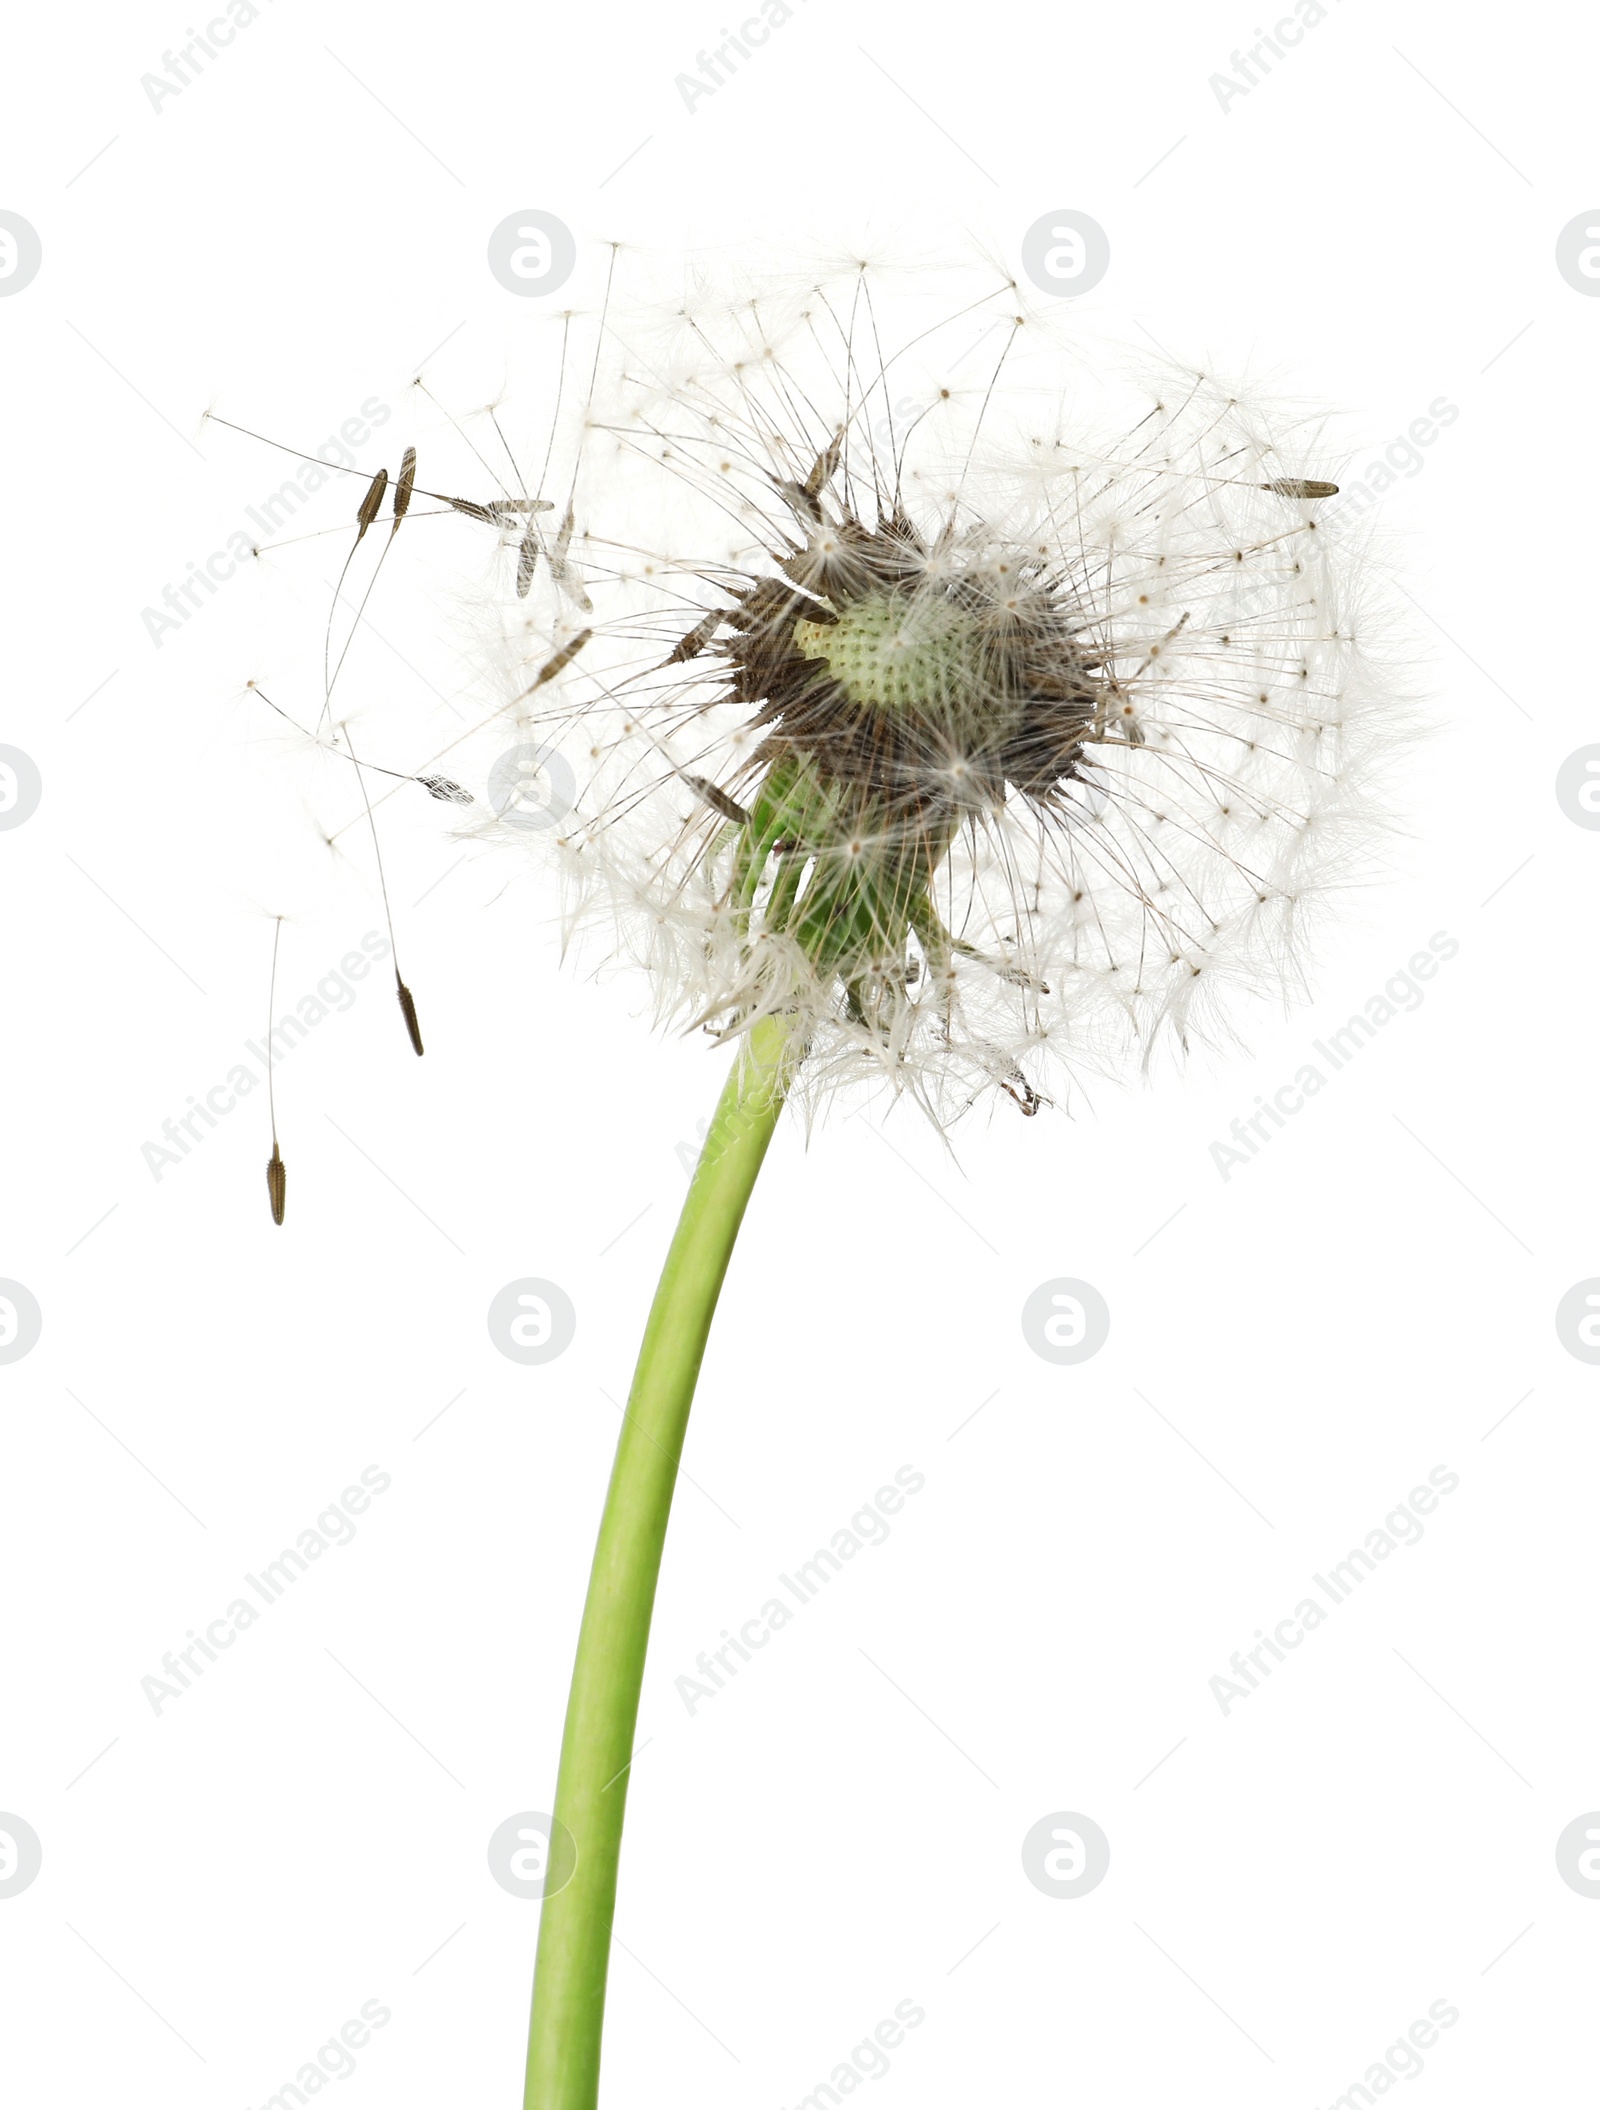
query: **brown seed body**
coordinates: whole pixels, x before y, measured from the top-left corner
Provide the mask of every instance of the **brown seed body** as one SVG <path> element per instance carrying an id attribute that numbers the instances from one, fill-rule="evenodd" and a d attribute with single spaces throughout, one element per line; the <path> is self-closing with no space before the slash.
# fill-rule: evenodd
<path id="1" fill-rule="evenodd" d="M 415 481 L 417 457 L 415 448 L 409 446 L 405 449 L 393 501 L 393 519 L 391 535 L 397 531 L 409 507 Z"/>
<path id="2" fill-rule="evenodd" d="M 388 484 L 388 473 L 386 468 L 380 468 L 374 477 L 357 511 L 358 542 L 375 521 Z"/>
<path id="3" fill-rule="evenodd" d="M 564 669 L 571 661 L 591 640 L 594 634 L 592 629 L 585 629 L 554 653 L 541 667 L 533 682 L 522 694 L 526 696 L 550 681 Z"/>
<path id="4" fill-rule="evenodd" d="M 423 1055 L 424 1050 L 416 1008 L 411 992 L 397 976 L 397 996 L 405 1021 L 408 1033 L 415 1052 L 419 1057 Z"/>

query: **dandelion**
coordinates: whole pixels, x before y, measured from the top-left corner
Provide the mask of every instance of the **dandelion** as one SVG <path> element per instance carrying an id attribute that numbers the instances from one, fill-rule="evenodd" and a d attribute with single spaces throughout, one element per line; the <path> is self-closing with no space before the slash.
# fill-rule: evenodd
<path id="1" fill-rule="evenodd" d="M 579 675 L 523 720 L 571 763 L 582 792 L 558 838 L 571 922 L 650 970 L 664 1016 L 734 1037 L 776 1020 L 805 1059 L 789 1082 L 807 1105 L 872 1084 L 912 1096 L 943 1121 L 998 1089 L 1029 1113 L 1076 1068 L 1219 1024 L 1228 987 L 1295 980 L 1308 913 L 1359 863 L 1372 815 L 1370 764 L 1396 730 L 1394 708 L 1368 664 L 1359 584 L 1317 528 L 1329 484 L 1302 474 L 1310 434 L 1283 430 L 1205 375 L 1168 373 L 1118 423 L 1086 417 L 1079 364 L 1008 289 L 887 356 L 864 276 L 835 293 L 813 290 L 784 313 L 703 302 L 680 318 L 659 360 L 642 321 L 618 327 L 632 355 L 589 417 L 578 487 L 591 501 L 571 558 L 609 610 L 584 625 Z M 571 634 L 580 619 L 552 575 L 549 635 Z"/>
<path id="2" fill-rule="evenodd" d="M 1377 774 L 1403 727 L 1383 672 L 1360 562 L 1320 531 L 1321 435 L 1205 375 L 1084 353 L 999 277 L 955 297 L 942 277 L 879 280 L 864 267 L 751 296 L 701 283 L 688 302 L 610 304 L 589 354 L 589 395 L 552 434 L 539 491 L 447 505 L 496 528 L 510 560 L 495 652 L 517 721 L 575 789 L 548 832 L 573 934 L 649 974 L 662 1020 L 723 1039 L 735 1052 L 648 1319 L 602 1522 L 572 1683 L 554 1812 L 576 1850 L 570 1876 L 543 1901 L 527 2069 L 526 2110 L 590 2110 L 595 2103 L 618 1856 L 649 1622 L 690 1402 L 724 1273 L 747 1201 L 786 1101 L 813 1117 L 841 1094 L 903 1096 L 943 1127 L 981 1101 L 1033 1114 L 1071 1094 L 1075 1077 L 1225 1031 L 1230 996 L 1301 985 L 1312 912 L 1372 864 Z"/>

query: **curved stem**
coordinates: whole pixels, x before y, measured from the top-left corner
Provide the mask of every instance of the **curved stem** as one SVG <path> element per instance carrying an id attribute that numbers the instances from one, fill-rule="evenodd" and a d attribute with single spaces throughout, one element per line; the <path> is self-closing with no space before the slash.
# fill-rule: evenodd
<path id="1" fill-rule="evenodd" d="M 559 1828 L 549 1860 L 555 1879 L 575 1848 L 571 1877 L 542 1902 L 523 2110 L 596 2110 L 601 2037 L 621 1835 L 648 1636 L 668 1518 L 692 1397 L 715 1307 L 743 1214 L 777 1121 L 797 1053 L 786 1023 L 766 1018 L 751 1028 L 709 1128 L 648 1319 L 604 1509 L 578 1645 L 565 1725 L 554 1813 Z"/>

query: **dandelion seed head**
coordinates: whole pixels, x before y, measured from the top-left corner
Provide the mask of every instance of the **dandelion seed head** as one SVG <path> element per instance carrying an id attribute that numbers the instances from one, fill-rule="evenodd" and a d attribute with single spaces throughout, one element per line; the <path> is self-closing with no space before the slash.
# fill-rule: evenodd
<path id="1" fill-rule="evenodd" d="M 571 933 L 650 976 L 662 1019 L 734 1037 L 763 1015 L 794 1014 L 807 1040 L 796 1093 L 807 1104 L 876 1085 L 911 1094 L 941 1121 L 999 1091 L 1030 1112 L 1073 1074 L 1223 1031 L 1237 995 L 1298 985 L 1316 907 L 1372 865 L 1383 767 L 1406 731 L 1360 558 L 1318 530 L 1328 462 L 1316 430 L 1208 374 L 1084 357 L 1054 316 L 1019 312 L 1018 290 L 997 275 L 956 281 L 854 262 L 840 275 L 732 285 L 703 273 L 688 298 L 619 300 L 588 350 L 594 385 L 554 444 L 547 513 L 516 518 L 522 595 L 497 642 L 520 728 L 572 763 L 573 807 L 541 841 L 557 858 Z"/>

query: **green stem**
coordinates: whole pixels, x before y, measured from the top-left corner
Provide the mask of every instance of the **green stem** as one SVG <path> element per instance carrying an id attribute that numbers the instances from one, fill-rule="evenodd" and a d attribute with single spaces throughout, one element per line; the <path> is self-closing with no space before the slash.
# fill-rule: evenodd
<path id="1" fill-rule="evenodd" d="M 542 1901 L 523 2110 L 596 2110 L 601 2038 L 621 1836 L 647 1642 L 668 1519 L 694 1388 L 721 1285 L 748 1200 L 776 1124 L 797 1053 L 789 1026 L 769 1017 L 751 1028 L 710 1125 L 648 1319 L 619 1443 L 599 1534 L 569 1696 L 554 1814 L 572 1841 L 569 1849 L 559 1830 L 548 1858 L 556 1881 L 576 1848 L 571 1878 Z"/>

